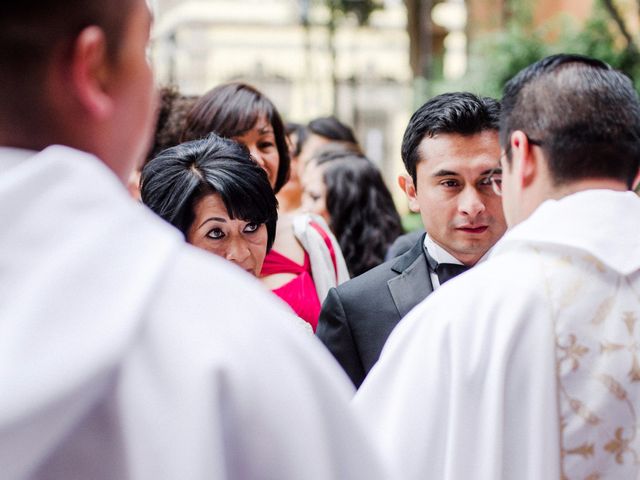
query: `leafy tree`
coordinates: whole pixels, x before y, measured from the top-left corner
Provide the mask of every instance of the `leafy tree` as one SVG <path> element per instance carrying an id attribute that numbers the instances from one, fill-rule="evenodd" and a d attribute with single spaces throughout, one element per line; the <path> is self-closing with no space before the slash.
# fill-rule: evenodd
<path id="1" fill-rule="evenodd" d="M 564 15 L 560 15 L 543 25 L 536 27 L 532 26 L 530 11 L 524 6 L 512 7 L 510 11 L 519 13 L 510 17 L 504 30 L 496 33 L 487 34 L 476 41 L 472 47 L 469 58 L 469 69 L 465 78 L 455 82 L 435 82 L 431 94 L 455 90 L 470 90 L 481 94 L 500 98 L 504 84 L 524 67 L 548 55 L 556 53 L 577 53 L 600 59 L 625 73 L 634 81 L 636 88 L 640 90 L 640 56 L 637 45 L 638 40 L 632 36 L 622 16 L 613 4 L 613 0 L 597 0 L 590 18 L 582 25 L 578 25 L 574 19 Z"/>

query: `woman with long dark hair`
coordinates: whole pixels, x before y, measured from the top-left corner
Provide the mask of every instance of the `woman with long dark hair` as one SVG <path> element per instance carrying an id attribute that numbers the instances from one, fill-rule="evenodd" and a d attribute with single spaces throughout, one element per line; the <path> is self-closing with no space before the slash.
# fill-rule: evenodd
<path id="1" fill-rule="evenodd" d="M 372 162 L 361 156 L 346 152 L 341 155 L 321 155 L 311 160 L 307 166 L 303 180 L 304 189 L 303 200 L 303 208 L 324 217 L 337 238 L 346 261 L 351 276 L 357 276 L 378 265 L 384 261 L 386 251 L 390 245 L 402 232 L 401 220 L 393 202 L 391 195 L 382 178 L 380 172 Z"/>

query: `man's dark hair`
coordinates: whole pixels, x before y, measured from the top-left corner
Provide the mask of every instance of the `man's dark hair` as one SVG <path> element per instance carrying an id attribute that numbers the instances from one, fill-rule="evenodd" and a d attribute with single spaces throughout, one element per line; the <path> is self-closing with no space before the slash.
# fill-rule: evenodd
<path id="1" fill-rule="evenodd" d="M 0 2 L 0 116 L 25 123 L 34 115 L 43 115 L 36 110 L 43 108 L 45 100 L 44 80 L 49 61 L 54 52 L 59 52 L 64 56 L 69 56 L 71 48 L 78 35 L 84 28 L 94 25 L 100 27 L 106 35 L 107 52 L 112 61 L 116 61 L 126 25 L 133 6 L 133 0 L 64 0 L 14 0 Z"/>
<path id="2" fill-rule="evenodd" d="M 424 138 L 430 138 L 440 133 L 467 135 L 473 135 L 488 130 L 499 130 L 500 103 L 496 100 L 488 97 L 480 97 L 468 92 L 444 93 L 430 99 L 413 114 L 405 131 L 401 151 L 402 159 L 406 169 L 417 186 L 416 169 L 420 160 L 419 147 Z"/>
<path id="3" fill-rule="evenodd" d="M 517 130 L 523 131 L 533 144 L 539 145 L 544 151 L 551 175 L 556 186 L 582 179 L 609 178 L 624 181 L 630 187 L 640 165 L 640 102 L 629 78 L 599 60 L 579 55 L 560 54 L 545 58 L 524 69 L 505 85 L 503 102 L 503 112 L 500 128 L 500 141 L 507 154 L 507 161 L 511 161 L 510 142 L 511 134 Z"/>
<path id="4" fill-rule="evenodd" d="M 346 142 L 357 144 L 358 143 L 352 129 L 348 126 L 340 121 L 334 116 L 330 116 L 326 117 L 321 117 L 310 121 L 307 126 L 309 132 L 326 138 L 330 140 Z"/>
<path id="5" fill-rule="evenodd" d="M 265 171 L 252 159 L 246 147 L 234 141 L 212 134 L 206 138 L 184 143 L 161 152 L 158 156 L 144 166 L 141 176 L 141 199 L 148 207 L 162 218 L 177 228 L 186 236 L 195 216 L 194 207 L 199 200 L 209 194 L 216 194 L 220 195 L 230 217 L 260 224 L 266 224 L 268 237 L 267 252 L 271 249 L 275 237 L 277 218 L 277 201 Z"/>
<path id="6" fill-rule="evenodd" d="M 279 156 L 279 165 L 274 190 L 277 193 L 287 181 L 289 177 L 290 159 L 283 122 L 274 104 L 264 95 L 252 86 L 238 82 L 234 82 L 215 87 L 203 95 L 195 104 L 188 115 L 185 130 L 182 137 L 183 142 L 202 138 L 213 132 L 223 137 L 230 138 L 242 135 L 254 127 L 259 118 L 264 115 L 273 128 L 277 148 Z"/>

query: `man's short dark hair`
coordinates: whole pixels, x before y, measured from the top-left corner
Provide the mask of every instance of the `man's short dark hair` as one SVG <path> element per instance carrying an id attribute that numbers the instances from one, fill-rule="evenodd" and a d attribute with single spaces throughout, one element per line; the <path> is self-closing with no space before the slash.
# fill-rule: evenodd
<path id="1" fill-rule="evenodd" d="M 417 165 L 420 160 L 419 147 L 424 138 L 430 138 L 440 133 L 467 135 L 473 135 L 488 130 L 498 131 L 499 127 L 500 104 L 497 100 L 487 97 L 480 97 L 468 92 L 444 93 L 430 99 L 413 114 L 406 129 L 403 140 L 401 154 L 406 169 L 417 186 L 417 180 L 416 175 Z"/>
<path id="2" fill-rule="evenodd" d="M 141 198 L 143 203 L 162 218 L 180 230 L 185 236 L 194 220 L 196 203 L 202 198 L 210 194 L 219 194 L 230 217 L 260 224 L 266 224 L 268 241 L 267 252 L 271 249 L 275 238 L 277 218 L 277 201 L 265 171 L 252 159 L 246 147 L 234 141 L 212 134 L 206 138 L 184 143 L 161 152 L 158 156 L 146 164 L 141 173 Z"/>
<path id="3" fill-rule="evenodd" d="M 534 144 L 538 144 L 544 151 L 551 175 L 556 186 L 583 179 L 608 178 L 624 181 L 630 187 L 640 165 L 640 102 L 629 78 L 599 60 L 578 55 L 560 54 L 548 57 L 525 68 L 506 84 L 504 93 L 500 135 L 501 144 L 507 153 L 507 162 L 511 159 L 509 144 L 511 135 L 516 130 L 522 130 Z"/>

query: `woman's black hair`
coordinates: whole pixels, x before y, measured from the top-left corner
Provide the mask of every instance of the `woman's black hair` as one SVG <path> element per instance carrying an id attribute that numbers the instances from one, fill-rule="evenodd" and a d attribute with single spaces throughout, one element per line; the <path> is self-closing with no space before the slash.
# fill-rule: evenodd
<path id="1" fill-rule="evenodd" d="M 369 160 L 361 156 L 350 154 L 345 156 L 318 163 L 324 167 L 323 178 L 326 189 L 326 206 L 330 219 L 330 228 L 337 238 L 351 276 L 357 276 L 382 263 L 389 246 L 402 232 L 401 221 L 390 194 L 377 167 Z"/>
<path id="2" fill-rule="evenodd" d="M 335 116 L 329 116 L 327 117 L 320 117 L 310 121 L 307 126 L 309 132 L 320 136 L 332 141 L 341 141 L 355 144 L 359 144 L 352 129 L 347 125 L 341 122 Z"/>
<path id="3" fill-rule="evenodd" d="M 223 137 L 230 138 L 242 135 L 254 127 L 259 118 L 264 115 L 273 128 L 277 150 L 279 155 L 279 163 L 274 190 L 276 194 L 289 178 L 290 159 L 283 122 L 274 104 L 265 96 L 255 88 L 243 83 L 235 82 L 218 86 L 212 89 L 199 98 L 188 114 L 185 129 L 182 136 L 182 141 L 188 141 L 202 138 L 213 132 Z"/>
<path id="4" fill-rule="evenodd" d="M 277 200 L 268 180 L 267 174 L 251 157 L 247 148 L 234 141 L 212 134 L 206 138 L 184 143 L 165 150 L 144 166 L 141 176 L 141 196 L 143 203 L 162 218 L 176 227 L 186 236 L 189 229 L 195 218 L 194 207 L 199 200 L 208 194 L 219 194 L 230 217 L 266 225 L 268 237 L 267 252 L 271 249 L 275 237 L 277 217 Z"/>

